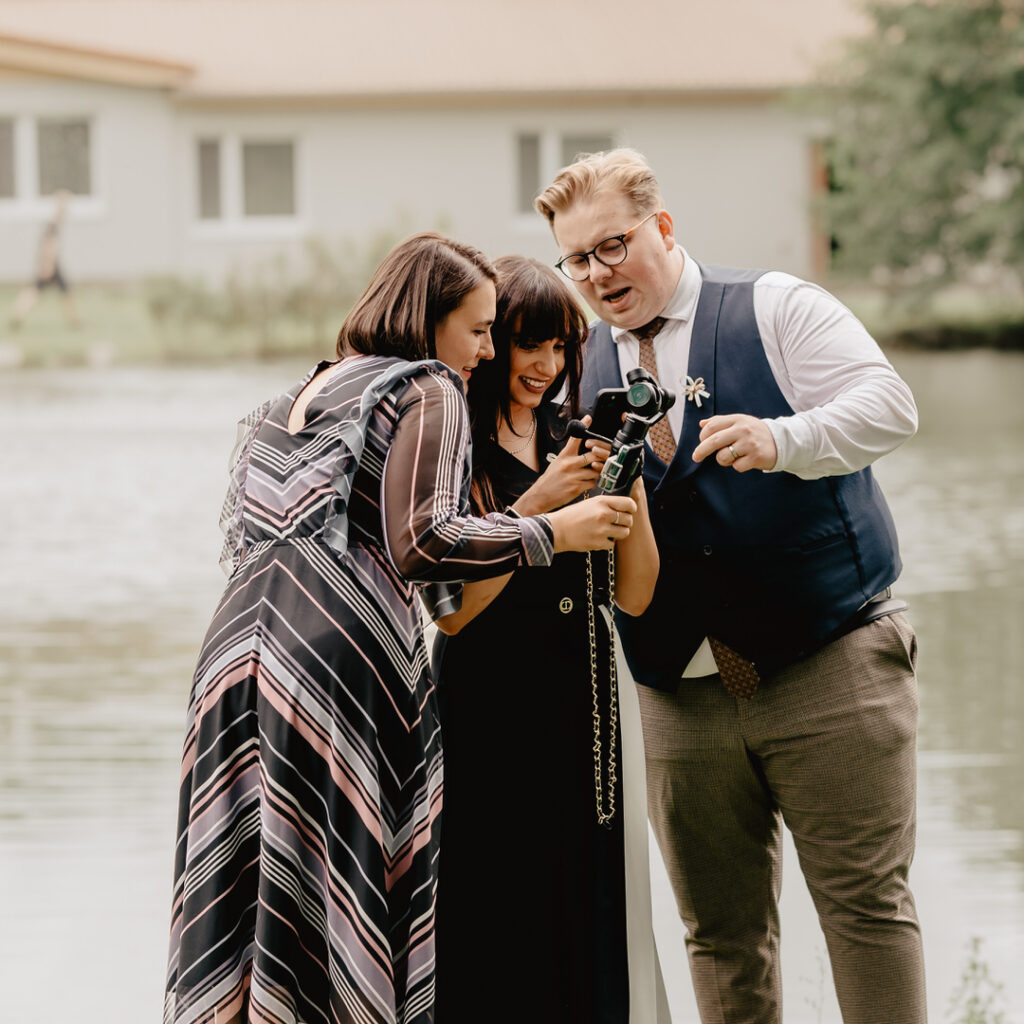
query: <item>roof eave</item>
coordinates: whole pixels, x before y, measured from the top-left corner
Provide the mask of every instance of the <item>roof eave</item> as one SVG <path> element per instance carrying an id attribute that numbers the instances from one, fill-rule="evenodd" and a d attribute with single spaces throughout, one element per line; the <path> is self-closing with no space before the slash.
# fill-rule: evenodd
<path id="1" fill-rule="evenodd" d="M 0 69 L 10 72 L 147 88 L 177 89 L 186 84 L 195 73 L 192 66 L 61 44 L 0 33 Z"/>
<path id="2" fill-rule="evenodd" d="M 619 107 L 719 103 L 771 103 L 798 83 L 740 87 L 687 87 L 599 89 L 562 88 L 463 90 L 458 89 L 375 91 L 339 91 L 280 93 L 274 94 L 225 90 L 180 88 L 175 95 L 177 104 L 191 108 L 216 107 L 278 109 L 298 107 L 359 108 L 437 108 L 511 107 L 548 102 L 571 106 L 600 106 Z"/>

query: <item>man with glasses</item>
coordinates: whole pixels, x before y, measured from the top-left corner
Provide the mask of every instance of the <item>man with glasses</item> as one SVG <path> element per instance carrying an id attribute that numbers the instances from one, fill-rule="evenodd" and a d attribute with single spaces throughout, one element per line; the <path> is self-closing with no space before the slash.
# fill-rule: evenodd
<path id="1" fill-rule="evenodd" d="M 787 274 L 701 266 L 678 245 L 654 175 L 640 153 L 617 150 L 582 158 L 560 172 L 534 204 L 549 222 L 562 256 L 556 263 L 599 317 L 587 346 L 582 396 L 588 405 L 601 388 L 622 387 L 629 370 L 643 365 L 678 396 L 660 432 L 651 430 L 643 472 L 662 564 L 656 594 L 643 617 L 618 616 L 626 657 L 639 685 L 646 751 L 649 813 L 688 934 L 689 965 L 703 1021 L 719 1024 L 781 1022 L 778 905 L 782 822 L 790 829 L 827 941 L 843 1021 L 918 1024 L 926 1019 L 920 927 L 907 881 L 915 833 L 916 640 L 890 589 L 901 569 L 894 524 L 869 465 L 915 433 L 917 420 L 913 396 L 858 320 L 827 292 Z"/>

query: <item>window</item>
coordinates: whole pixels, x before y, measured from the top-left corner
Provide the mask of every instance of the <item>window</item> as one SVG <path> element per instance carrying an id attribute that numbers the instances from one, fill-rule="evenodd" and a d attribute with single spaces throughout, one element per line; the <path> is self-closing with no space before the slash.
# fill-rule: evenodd
<path id="1" fill-rule="evenodd" d="M 38 177 L 40 195 L 48 195 L 65 188 L 76 195 L 85 196 L 91 195 L 90 141 L 89 124 L 85 119 L 39 119 L 37 123 Z"/>
<path id="2" fill-rule="evenodd" d="M 244 142 L 242 148 L 243 197 L 244 215 L 248 217 L 261 216 L 293 216 L 295 212 L 294 189 L 293 147 L 291 142 Z"/>
<path id="3" fill-rule="evenodd" d="M 15 197 L 14 159 L 14 120 L 7 118 L 0 118 L 0 199 L 10 199 Z"/>
<path id="4" fill-rule="evenodd" d="M 516 210 L 518 214 L 532 214 L 534 199 L 561 168 L 573 162 L 580 153 L 601 151 L 615 148 L 614 136 L 608 132 L 564 132 L 521 132 L 516 136 L 517 181 Z"/>
<path id="5" fill-rule="evenodd" d="M 237 225 L 242 222 L 275 220 L 282 224 L 297 217 L 295 142 L 285 140 L 245 139 L 232 133 L 217 137 L 198 138 L 196 142 L 196 216 L 199 221 Z"/>
<path id="6" fill-rule="evenodd" d="M 519 193 L 517 210 L 522 213 L 533 213 L 533 202 L 541 189 L 541 180 L 540 136 L 534 133 L 518 135 L 518 171 Z"/>
<path id="7" fill-rule="evenodd" d="M 50 215 L 53 195 L 62 190 L 73 194 L 71 209 L 73 217 L 100 217 L 106 214 L 97 150 L 102 136 L 102 116 L 82 112 L 80 107 L 77 112 L 38 114 L 33 112 L 0 110 L 0 218 L 3 222 L 41 219 Z"/>
<path id="8" fill-rule="evenodd" d="M 218 219 L 222 216 L 221 199 L 221 154 L 219 140 L 200 140 L 198 146 L 198 212 L 200 219 Z"/>

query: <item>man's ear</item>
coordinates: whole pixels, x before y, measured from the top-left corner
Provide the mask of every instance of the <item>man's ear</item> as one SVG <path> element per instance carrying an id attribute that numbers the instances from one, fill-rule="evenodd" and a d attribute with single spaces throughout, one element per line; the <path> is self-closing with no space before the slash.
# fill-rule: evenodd
<path id="1" fill-rule="evenodd" d="M 658 214 L 656 223 L 662 236 L 665 247 L 667 251 L 671 251 L 675 247 L 676 243 L 674 235 L 674 225 L 671 215 L 665 210 L 660 210 Z"/>

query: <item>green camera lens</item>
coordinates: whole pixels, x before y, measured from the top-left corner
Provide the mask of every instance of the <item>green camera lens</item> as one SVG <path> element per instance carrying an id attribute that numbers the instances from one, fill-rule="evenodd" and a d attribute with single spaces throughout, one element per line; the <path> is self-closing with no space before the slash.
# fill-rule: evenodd
<path id="1" fill-rule="evenodd" d="M 643 382 L 632 385 L 629 389 L 627 397 L 629 402 L 633 407 L 638 408 L 643 407 L 649 398 L 649 386 Z"/>

